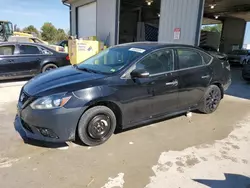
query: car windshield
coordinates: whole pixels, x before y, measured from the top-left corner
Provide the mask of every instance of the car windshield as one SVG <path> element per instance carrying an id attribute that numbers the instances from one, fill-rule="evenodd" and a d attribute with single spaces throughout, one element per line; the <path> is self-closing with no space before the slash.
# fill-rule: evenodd
<path id="1" fill-rule="evenodd" d="M 247 55 L 248 53 L 248 51 L 246 50 L 235 50 L 233 51 L 229 54 L 238 55 Z"/>
<path id="2" fill-rule="evenodd" d="M 110 48 L 105 50 L 94 56 L 82 62 L 81 64 L 77 65 L 78 70 L 79 69 L 102 73 L 105 74 L 111 74 L 117 72 L 126 66 L 131 62 L 143 56 L 144 55 L 146 50 L 139 48 L 123 47 L 119 46 L 119 47 Z"/>

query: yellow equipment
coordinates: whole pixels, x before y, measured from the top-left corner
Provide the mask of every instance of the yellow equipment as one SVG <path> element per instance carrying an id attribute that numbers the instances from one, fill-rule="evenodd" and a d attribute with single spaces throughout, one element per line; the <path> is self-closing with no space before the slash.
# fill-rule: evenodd
<path id="1" fill-rule="evenodd" d="M 69 48 L 68 48 L 70 60 L 71 64 L 78 64 L 91 57 L 92 56 L 97 54 L 104 49 L 104 46 L 102 42 L 96 40 L 95 41 L 96 37 L 91 37 L 89 38 L 93 40 L 76 39 L 72 38 L 68 40 Z"/>
<path id="2" fill-rule="evenodd" d="M 3 41 L 7 41 L 9 37 L 9 36 L 13 35 L 13 26 L 11 22 L 7 21 L 1 21 L 0 19 L 0 42 Z"/>

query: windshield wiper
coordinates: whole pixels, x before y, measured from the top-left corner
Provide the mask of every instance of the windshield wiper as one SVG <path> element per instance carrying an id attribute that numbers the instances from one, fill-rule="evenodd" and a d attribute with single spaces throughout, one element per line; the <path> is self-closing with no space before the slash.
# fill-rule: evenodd
<path id="1" fill-rule="evenodd" d="M 77 69 L 80 70 L 91 73 L 99 73 L 99 72 L 91 69 L 85 68 L 79 68 L 76 64 L 72 65 Z"/>

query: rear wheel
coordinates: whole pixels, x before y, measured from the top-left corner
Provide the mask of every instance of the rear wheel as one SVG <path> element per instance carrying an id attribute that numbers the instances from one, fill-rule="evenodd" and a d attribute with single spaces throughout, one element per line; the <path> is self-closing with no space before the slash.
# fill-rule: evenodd
<path id="1" fill-rule="evenodd" d="M 47 72 L 51 70 L 59 68 L 58 67 L 58 66 L 52 63 L 48 63 L 50 64 L 46 64 L 42 69 L 42 73 Z"/>
<path id="2" fill-rule="evenodd" d="M 212 85 L 208 87 L 205 93 L 202 101 L 199 107 L 199 111 L 203 112 L 201 113 L 209 114 L 214 112 L 218 107 L 221 100 L 221 91 L 219 87 L 215 85 Z"/>
<path id="3" fill-rule="evenodd" d="M 78 125 L 78 135 L 81 141 L 85 144 L 89 146 L 94 146 L 99 145 L 105 142 L 111 137 L 115 130 L 116 126 L 116 118 L 112 110 L 104 106 L 97 106 L 91 108 L 84 113 L 81 118 Z"/>

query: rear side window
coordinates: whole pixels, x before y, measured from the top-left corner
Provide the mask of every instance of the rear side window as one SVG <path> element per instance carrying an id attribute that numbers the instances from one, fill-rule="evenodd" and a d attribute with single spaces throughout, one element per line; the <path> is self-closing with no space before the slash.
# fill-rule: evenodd
<path id="1" fill-rule="evenodd" d="M 47 56 L 47 54 L 51 55 L 54 54 L 50 51 L 44 48 L 40 47 L 41 53 L 42 54 L 46 54 Z"/>
<path id="2" fill-rule="evenodd" d="M 21 45 L 20 48 L 20 54 L 41 54 L 40 50 L 35 46 L 25 45 Z"/>
<path id="3" fill-rule="evenodd" d="M 179 62 L 179 69 L 183 69 L 190 68 L 203 65 L 203 60 L 201 55 L 197 51 L 189 49 L 178 49 L 177 51 Z"/>
<path id="4" fill-rule="evenodd" d="M 7 45 L 5 46 L 0 46 L 0 55 L 13 55 L 14 54 L 15 46 L 13 45 Z"/>
<path id="5" fill-rule="evenodd" d="M 209 64 L 212 59 L 212 57 L 206 53 L 204 52 L 200 52 L 201 55 L 205 64 Z"/>

